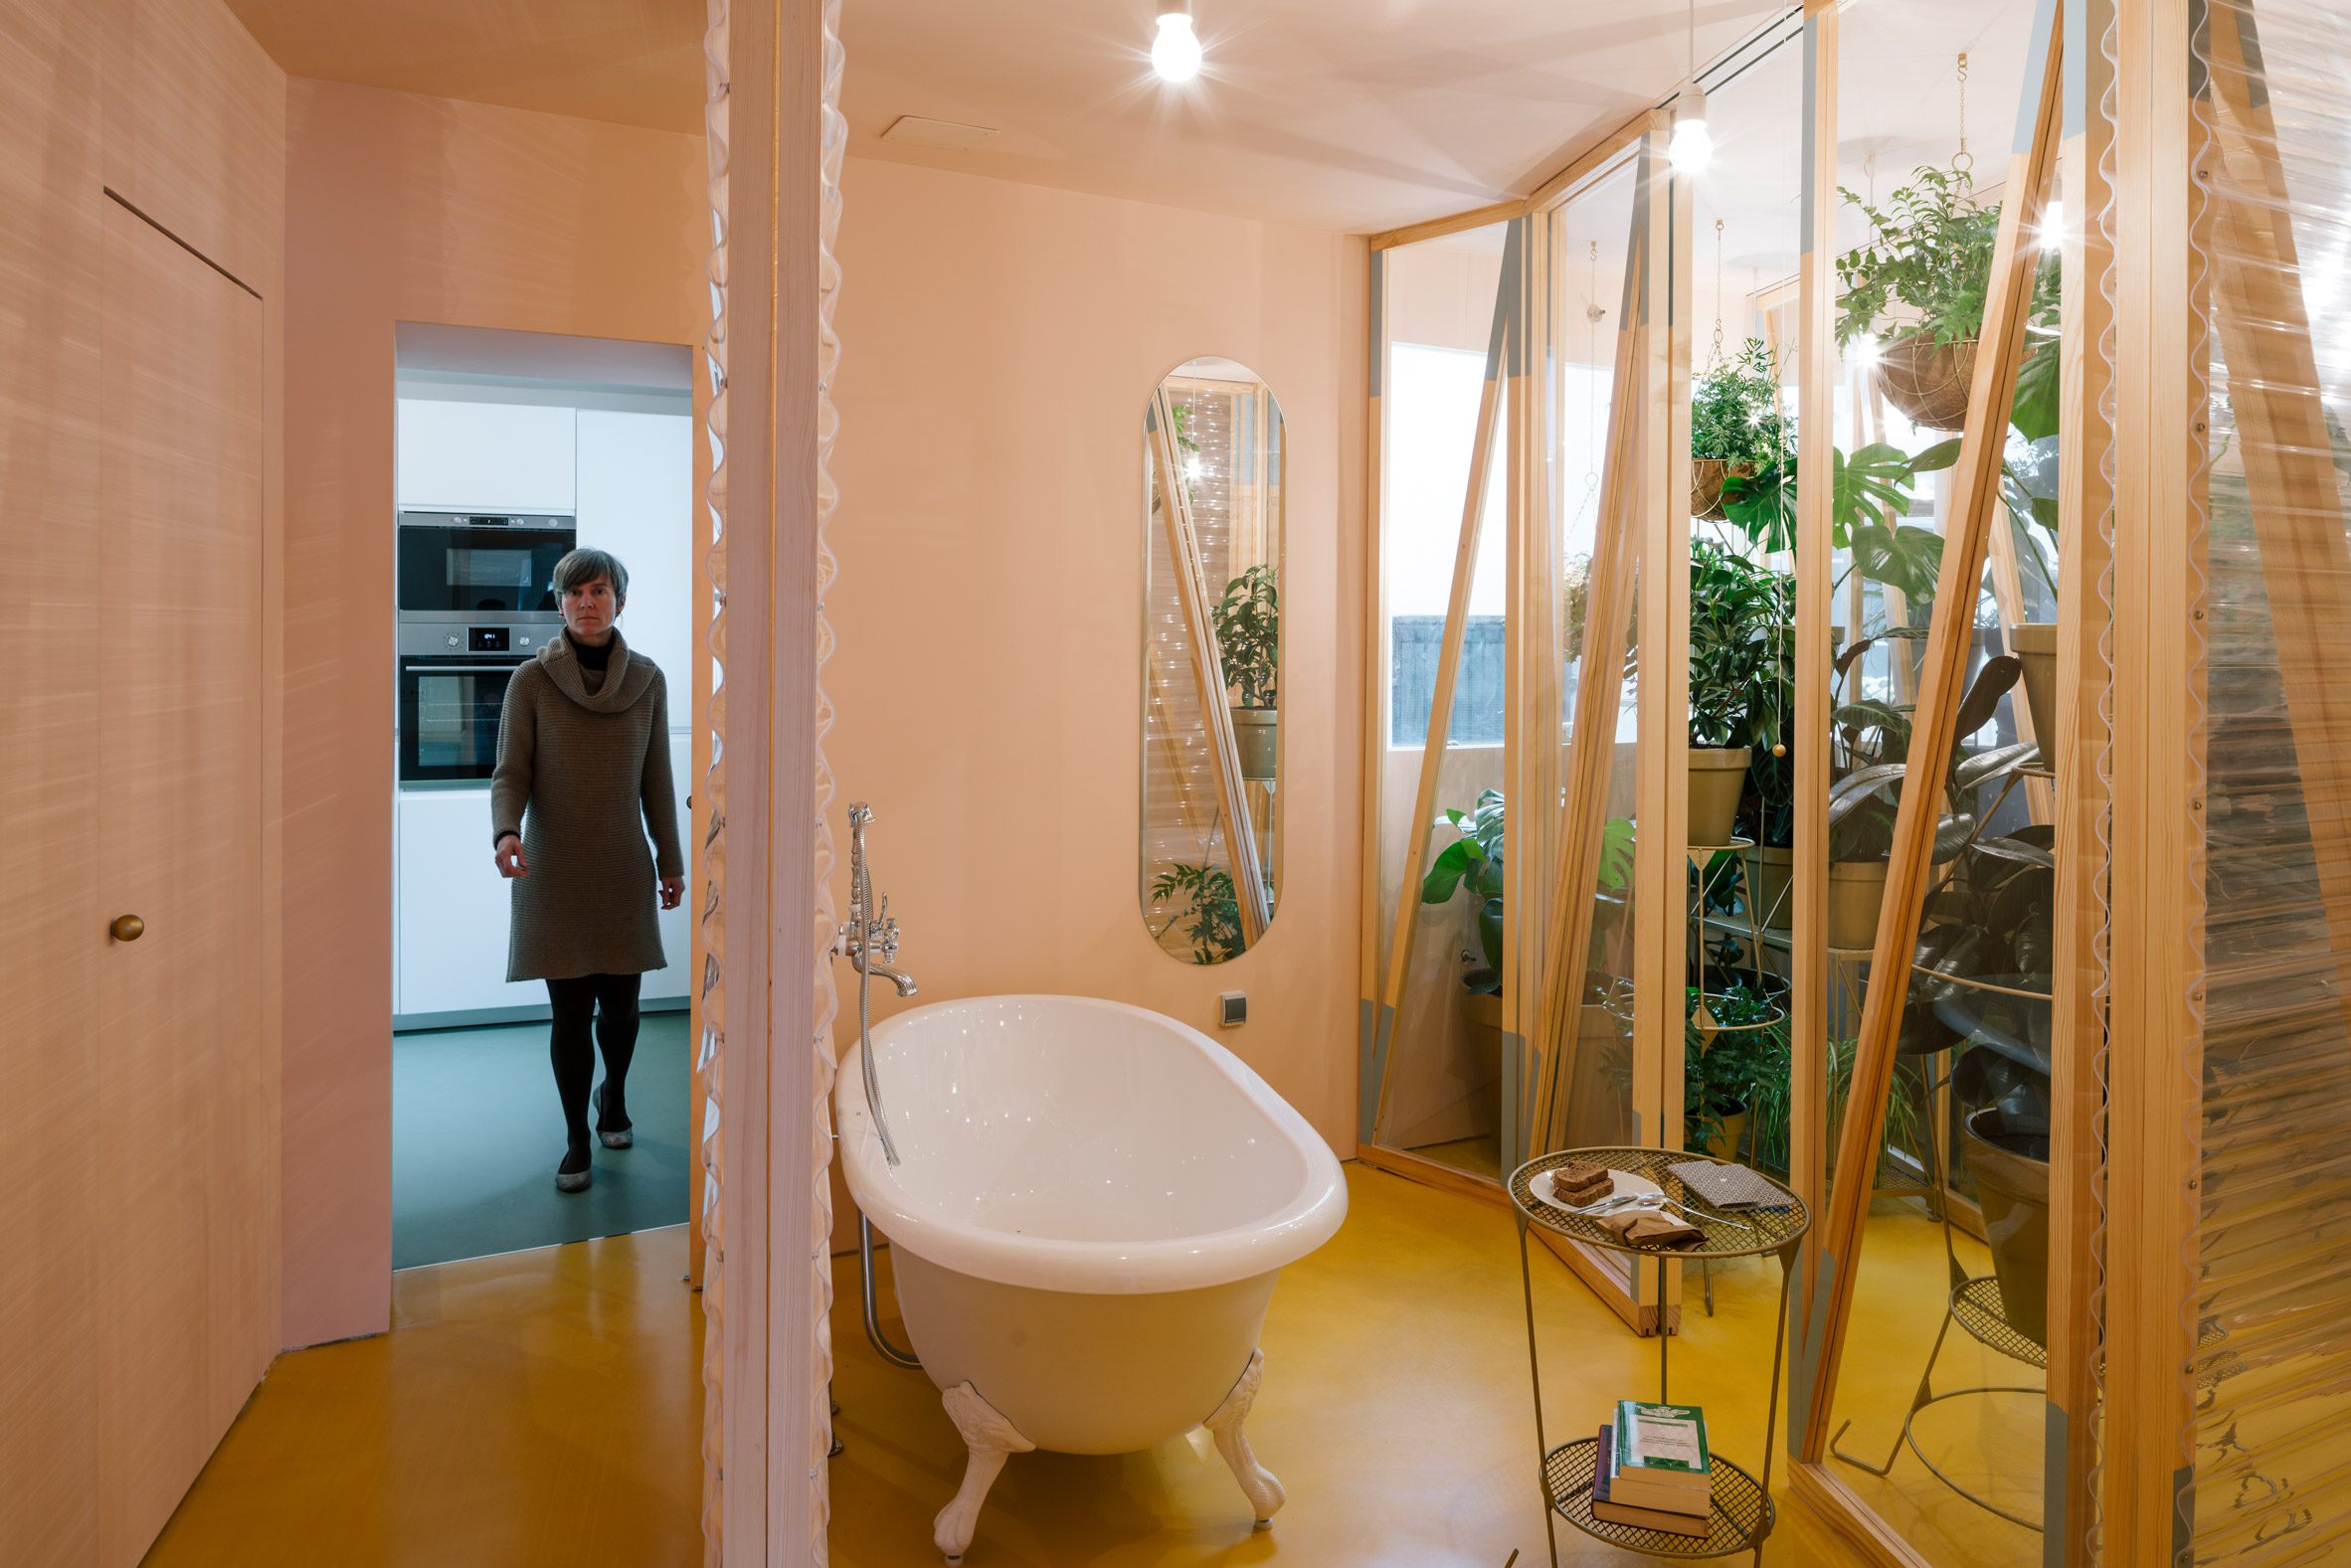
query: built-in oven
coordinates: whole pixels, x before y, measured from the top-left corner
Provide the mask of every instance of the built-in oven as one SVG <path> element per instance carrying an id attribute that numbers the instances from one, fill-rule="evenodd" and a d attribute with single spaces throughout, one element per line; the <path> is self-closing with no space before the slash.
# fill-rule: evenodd
<path id="1" fill-rule="evenodd" d="M 567 515 L 402 511 L 397 526 L 396 593 L 400 618 L 452 624 L 517 624 L 554 618 L 558 609 L 552 586 L 554 567 L 577 543 L 576 519 Z"/>
<path id="2" fill-rule="evenodd" d="M 398 635 L 399 779 L 403 785 L 486 782 L 494 772 L 499 724 L 505 692 L 515 669 L 533 656 L 549 636 L 560 635 L 560 622 L 550 619 L 542 625 L 403 623 Z"/>

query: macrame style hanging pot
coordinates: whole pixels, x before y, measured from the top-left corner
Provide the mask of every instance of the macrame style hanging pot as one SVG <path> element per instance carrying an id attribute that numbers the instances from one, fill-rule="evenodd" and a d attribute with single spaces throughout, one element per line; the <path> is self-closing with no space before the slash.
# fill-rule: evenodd
<path id="1" fill-rule="evenodd" d="M 1899 339 L 1884 348 L 1874 374 L 1883 398 L 1921 431 L 1956 434 L 1964 430 L 1977 354 L 1977 341 L 1972 338 L 1940 343 L 1922 334 Z M 1968 74 L 1967 54 L 1958 55 L 1956 72 L 1959 87 L 1959 138 L 1950 166 L 1964 178 L 1971 175 L 1973 160 L 1965 141 L 1965 89 Z"/>

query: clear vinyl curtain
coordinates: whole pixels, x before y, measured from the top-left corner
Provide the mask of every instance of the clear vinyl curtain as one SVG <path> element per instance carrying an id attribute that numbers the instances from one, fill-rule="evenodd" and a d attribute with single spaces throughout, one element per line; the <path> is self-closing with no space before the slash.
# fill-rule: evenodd
<path id="1" fill-rule="evenodd" d="M 2191 1293 L 2182 1322 L 2194 1335 L 2193 1488 L 2183 1503 L 2187 1563 L 2303 1564 L 2351 1560 L 2351 546 L 2346 546 L 2344 477 L 2351 467 L 2343 411 L 2351 368 L 2351 100 L 2343 93 L 2342 62 L 2351 56 L 2351 13 L 2335 0 L 2210 0 L 2194 40 L 2199 186 L 2194 210 L 2195 275 L 2211 414 L 2199 565 L 2205 577 L 2205 857 L 2189 894 L 2204 901 L 2204 973 L 2185 978 L 2202 1013 L 2200 1168 Z"/>

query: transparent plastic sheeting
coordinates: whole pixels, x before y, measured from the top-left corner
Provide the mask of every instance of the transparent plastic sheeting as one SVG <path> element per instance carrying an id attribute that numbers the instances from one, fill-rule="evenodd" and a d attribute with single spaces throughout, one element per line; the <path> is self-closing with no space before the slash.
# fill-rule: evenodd
<path id="1" fill-rule="evenodd" d="M 2344 953 L 2351 953 L 2351 726 L 2337 708 L 2351 651 L 2351 550 L 2345 543 L 2345 392 L 2351 381 L 2351 101 L 2342 93 L 2341 62 L 2351 54 L 2351 13 L 2337 0 L 2214 0 L 2198 38 L 2199 132 L 2213 138 L 2197 259 L 2199 299 L 2207 301 L 2212 432 L 2203 562 L 2207 602 L 2205 922 L 2200 1191 L 2192 1292 L 2193 1490 L 2183 1502 L 2191 1562 L 2293 1564 L 2351 1561 L 2351 1042 Z"/>

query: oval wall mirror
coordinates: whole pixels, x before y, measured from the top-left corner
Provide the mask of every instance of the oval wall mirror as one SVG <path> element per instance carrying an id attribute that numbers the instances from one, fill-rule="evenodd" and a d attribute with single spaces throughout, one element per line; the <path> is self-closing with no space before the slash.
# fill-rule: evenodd
<path id="1" fill-rule="evenodd" d="M 1227 961 L 1256 944 L 1273 917 L 1279 880 L 1282 676 L 1280 608 L 1283 522 L 1283 423 L 1278 404 L 1260 377 L 1232 360 L 1208 356 L 1179 365 L 1155 388 L 1145 411 L 1145 609 L 1140 899 L 1152 939 L 1175 959 L 1203 964 Z"/>

